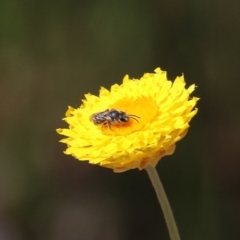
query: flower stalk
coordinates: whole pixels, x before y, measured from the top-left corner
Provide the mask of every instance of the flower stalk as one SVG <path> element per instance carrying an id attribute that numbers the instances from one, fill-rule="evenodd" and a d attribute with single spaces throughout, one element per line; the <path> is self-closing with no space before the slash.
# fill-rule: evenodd
<path id="1" fill-rule="evenodd" d="M 180 240 L 180 238 L 177 227 L 171 208 L 167 197 L 160 179 L 158 174 L 156 168 L 151 166 L 148 166 L 145 168 L 151 181 L 157 196 L 164 215 L 165 219 L 168 229 L 170 237 L 171 240 Z"/>

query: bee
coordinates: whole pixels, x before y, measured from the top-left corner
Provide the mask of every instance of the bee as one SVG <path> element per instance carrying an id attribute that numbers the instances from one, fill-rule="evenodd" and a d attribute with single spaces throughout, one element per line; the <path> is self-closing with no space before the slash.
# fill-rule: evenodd
<path id="1" fill-rule="evenodd" d="M 135 121 L 139 122 L 138 120 L 139 116 L 125 113 L 127 112 L 116 110 L 118 109 L 107 109 L 107 110 L 93 114 L 90 118 L 91 121 L 96 125 L 102 125 L 102 127 L 107 126 L 112 130 L 111 128 L 112 124 L 121 124 L 129 122 L 130 119 L 134 119 Z"/>

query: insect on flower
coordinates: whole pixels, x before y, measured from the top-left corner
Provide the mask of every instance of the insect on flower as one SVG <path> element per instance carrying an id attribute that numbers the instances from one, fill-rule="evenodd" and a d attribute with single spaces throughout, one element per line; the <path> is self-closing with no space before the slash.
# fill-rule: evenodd
<path id="1" fill-rule="evenodd" d="M 139 122 L 138 120 L 139 116 L 125 113 L 127 112 L 116 110 L 118 109 L 107 109 L 107 110 L 93 114 L 92 116 L 91 114 L 90 120 L 96 125 L 102 125 L 102 127 L 106 126 L 106 125 L 112 130 L 111 128 L 112 124 L 121 124 L 129 122 L 130 119 L 134 119 L 135 121 Z"/>

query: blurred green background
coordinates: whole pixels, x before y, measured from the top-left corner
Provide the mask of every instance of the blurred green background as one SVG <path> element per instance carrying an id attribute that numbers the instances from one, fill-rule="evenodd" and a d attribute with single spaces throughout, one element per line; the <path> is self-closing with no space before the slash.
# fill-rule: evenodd
<path id="1" fill-rule="evenodd" d="M 152 72 L 157 66 L 168 72 L 168 78 L 172 80 L 183 72 L 188 85 L 195 83 L 198 87 L 193 95 L 201 98 L 198 105 L 200 111 L 191 123 L 190 131 L 183 141 L 179 142 L 174 155 L 163 158 L 157 167 L 169 198 L 183 240 L 240 240 L 240 180 L 239 173 L 240 165 L 239 128 L 240 44 L 240 1 L 236 0 L 165 1 L 109 0 L 67 0 L 60 1 L 0 0 L 0 132 L 0 240 L 146 240 L 169 239 L 165 223 L 153 189 L 145 171 L 132 170 L 121 174 L 115 174 L 110 170 L 80 162 L 62 153 L 66 146 L 57 142 L 61 139 L 54 129 L 67 126 L 62 120 L 68 105 L 78 107 L 84 94 L 90 92 L 97 95 L 100 86 L 110 87 L 113 83 L 120 83 L 125 73 L 137 79 L 145 72 Z"/>

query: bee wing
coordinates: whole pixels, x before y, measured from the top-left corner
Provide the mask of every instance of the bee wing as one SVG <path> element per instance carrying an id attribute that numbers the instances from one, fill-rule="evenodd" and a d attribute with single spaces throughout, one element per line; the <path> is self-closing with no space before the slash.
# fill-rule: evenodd
<path id="1" fill-rule="evenodd" d="M 100 115 L 104 116 L 104 113 L 105 115 L 108 111 L 109 113 L 109 109 L 108 109 L 104 111 L 101 111 L 94 113 L 90 115 L 89 120 L 94 122 L 93 118 L 98 115 Z"/>

